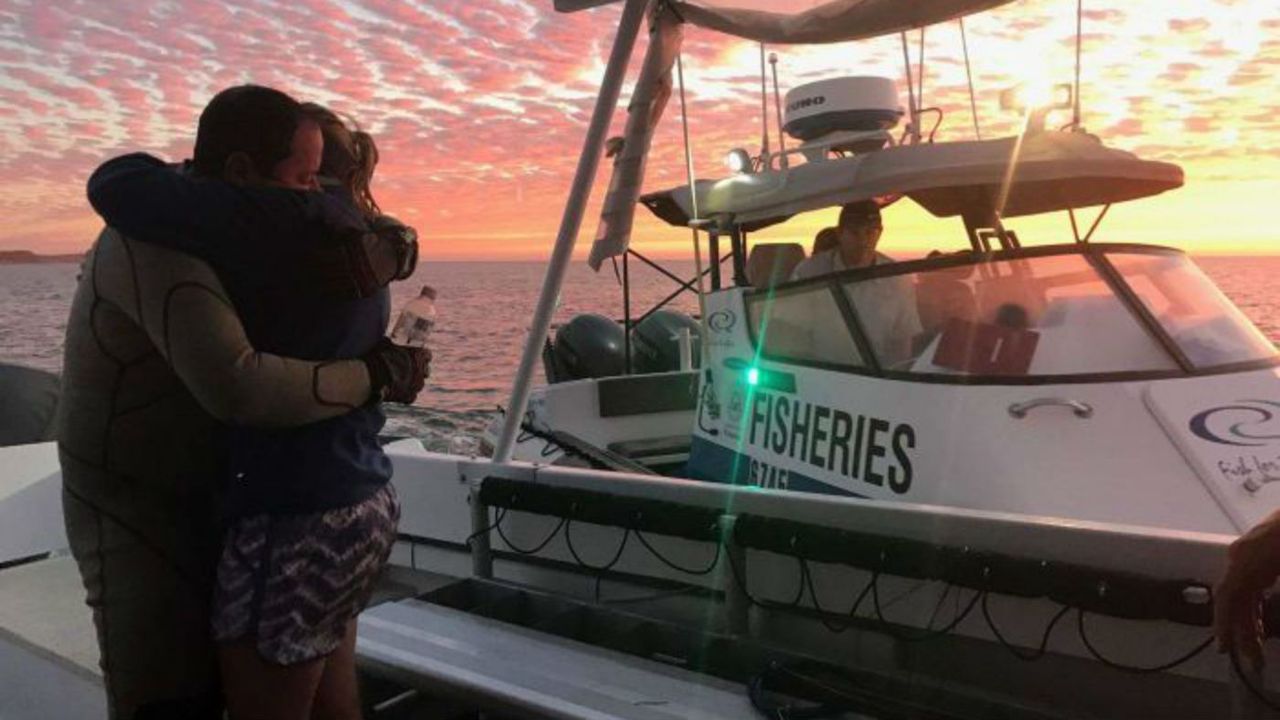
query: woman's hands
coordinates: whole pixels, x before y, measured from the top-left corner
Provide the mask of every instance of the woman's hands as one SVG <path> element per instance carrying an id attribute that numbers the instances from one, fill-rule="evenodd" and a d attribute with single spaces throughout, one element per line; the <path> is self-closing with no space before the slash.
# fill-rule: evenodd
<path id="1" fill-rule="evenodd" d="M 380 216 L 369 222 L 368 228 L 350 232 L 342 243 L 314 246 L 299 258 L 294 269 L 302 278 L 307 289 L 320 297 L 346 299 L 370 297 L 393 281 L 407 279 L 413 272 L 418 262 L 418 238 L 414 229 L 389 216 Z"/>
<path id="2" fill-rule="evenodd" d="M 429 367 L 432 355 L 428 349 L 396 345 L 384 337 L 375 347 L 361 358 L 368 368 L 372 398 L 397 403 L 410 404 L 422 390 L 430 373 Z"/>
<path id="3" fill-rule="evenodd" d="M 381 247 L 384 255 L 382 259 L 384 264 L 383 273 L 390 272 L 392 280 L 403 280 L 409 278 L 416 268 L 418 260 L 418 236 L 415 229 L 388 215 L 381 215 L 371 220 L 370 227 L 381 242 Z"/>
<path id="4" fill-rule="evenodd" d="M 1214 628 L 1219 652 L 1236 652 L 1256 670 L 1261 668 L 1263 661 L 1262 645 L 1266 637 L 1262 612 L 1264 591 L 1271 587 L 1280 575 L 1280 511 L 1277 511 L 1240 537 L 1229 546 L 1227 571 L 1214 589 Z"/>

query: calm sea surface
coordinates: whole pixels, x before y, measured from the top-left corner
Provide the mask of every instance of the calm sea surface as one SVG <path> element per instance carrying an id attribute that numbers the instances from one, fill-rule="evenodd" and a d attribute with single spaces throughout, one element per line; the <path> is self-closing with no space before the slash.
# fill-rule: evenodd
<path id="1" fill-rule="evenodd" d="M 437 287 L 439 318 L 433 346 L 435 358 L 428 388 L 411 412 L 393 412 L 388 432 L 418 435 L 433 449 L 446 449 L 453 437 L 478 433 L 499 405 L 505 402 L 546 266 L 542 263 L 425 263 L 412 280 L 395 285 L 393 308 L 398 309 L 426 283 Z M 68 309 L 76 287 L 77 264 L 51 264 L 47 265 L 0 265 L 0 360 L 59 371 L 63 337 Z M 1273 283 L 1280 270 L 1280 257 L 1208 257 L 1196 261 L 1273 342 L 1280 341 L 1280 291 Z M 581 312 L 596 312 L 619 318 L 622 314 L 622 289 L 608 265 L 598 275 L 578 261 L 569 270 L 556 320 L 561 323 Z M 633 313 L 648 307 L 678 288 L 670 279 L 633 262 Z M 693 274 L 692 262 L 663 263 L 666 267 L 686 278 Z M 696 308 L 696 298 L 686 293 L 672 306 L 687 312 Z"/>
<path id="2" fill-rule="evenodd" d="M 414 297 L 425 283 L 437 288 L 438 321 L 432 344 L 434 359 L 428 387 L 410 413 L 392 410 L 387 432 L 418 435 L 433 449 L 445 449 L 458 434 L 476 434 L 488 421 L 498 405 L 505 404 L 546 267 L 544 263 L 487 262 L 467 263 L 423 263 L 413 278 L 393 286 L 393 313 Z M 57 371 L 61 368 L 63 334 L 79 268 L 74 264 L 36 264 L 28 265 L 0 265 L 0 360 Z M 622 288 L 607 264 L 598 275 L 579 261 L 570 268 L 555 321 L 563 322 L 584 311 L 622 318 Z M 678 288 L 671 280 L 637 264 L 632 265 L 633 308 L 650 306 Z M 692 262 L 663 264 L 685 278 L 693 275 Z M 692 312 L 697 300 L 687 293 L 671 306 Z"/>

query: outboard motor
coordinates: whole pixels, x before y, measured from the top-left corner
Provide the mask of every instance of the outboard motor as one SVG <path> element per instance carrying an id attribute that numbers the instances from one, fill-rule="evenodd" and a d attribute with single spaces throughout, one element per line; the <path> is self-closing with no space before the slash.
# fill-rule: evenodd
<path id="1" fill-rule="evenodd" d="M 59 379 L 57 375 L 41 370 L 4 363 L 0 363 L 0 415 L 0 447 L 49 441 L 54 439 L 54 418 L 59 396 Z"/>
<path id="2" fill-rule="evenodd" d="M 690 333 L 693 367 L 699 366 L 699 325 L 692 317 L 675 311 L 657 310 L 632 329 L 632 371 L 639 373 L 655 373 L 680 370 L 679 332 L 686 329 Z"/>
<path id="3" fill-rule="evenodd" d="M 543 352 L 543 359 L 548 381 L 554 383 L 580 379 L 609 377 L 623 374 L 625 370 L 624 342 L 625 334 L 621 325 L 613 320 L 599 314 L 583 314 L 575 317 L 556 331 L 554 343 L 548 343 Z"/>

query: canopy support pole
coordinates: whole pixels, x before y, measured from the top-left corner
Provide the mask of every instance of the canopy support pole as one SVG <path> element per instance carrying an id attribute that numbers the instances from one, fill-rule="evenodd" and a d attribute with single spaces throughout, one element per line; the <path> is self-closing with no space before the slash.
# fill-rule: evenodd
<path id="1" fill-rule="evenodd" d="M 651 0 L 626 0 L 620 22 L 585 139 L 559 230 L 508 403 L 501 433 L 495 447 L 493 459 L 496 463 L 510 463 L 516 437 L 526 410 L 536 364 L 548 333 L 550 323 L 581 224 L 599 163 L 606 134 L 619 97 L 626 70 L 648 7 Z"/>
<path id="2" fill-rule="evenodd" d="M 707 316 L 705 304 L 705 289 L 703 280 L 706 274 L 703 268 L 699 228 L 708 223 L 701 218 L 698 200 L 696 177 L 693 154 L 691 145 L 683 69 L 683 55 L 681 51 L 676 57 L 677 80 L 680 103 L 683 144 L 687 181 L 690 192 L 691 208 L 694 216 L 689 223 L 693 240 L 697 286 L 696 290 L 699 312 L 698 318 L 700 338 L 707 338 Z M 700 342 L 700 367 L 705 367 L 708 350 L 707 342 Z"/>
<path id="3" fill-rule="evenodd" d="M 622 260 L 623 291 L 624 311 L 624 375 L 632 375 L 631 340 L 631 332 L 632 328 L 631 315 L 629 261 L 630 253 L 624 253 Z"/>

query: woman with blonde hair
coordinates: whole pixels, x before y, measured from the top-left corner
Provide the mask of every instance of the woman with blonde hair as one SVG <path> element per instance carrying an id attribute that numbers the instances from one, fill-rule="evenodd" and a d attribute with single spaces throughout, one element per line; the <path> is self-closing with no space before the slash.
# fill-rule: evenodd
<path id="1" fill-rule="evenodd" d="M 272 477 L 261 477 L 256 483 L 240 483 L 233 488 L 232 517 L 225 541 L 214 594 L 213 633 L 218 644 L 223 686 L 230 718 L 360 718 L 355 662 L 356 617 L 366 604 L 396 537 L 400 508 L 390 483 L 383 483 L 374 491 L 351 495 L 339 489 L 322 505 L 310 501 L 316 489 L 300 482 L 272 488 Z M 414 231 L 381 214 L 369 187 L 378 159 L 377 147 L 368 134 L 348 127 L 335 113 L 319 105 L 303 103 L 302 116 L 320 127 L 325 145 L 315 182 L 322 191 L 348 202 L 375 227 L 399 226 L 410 237 Z M 352 303 L 337 303 L 326 309 L 336 325 L 369 323 L 369 315 Z M 385 287 L 379 297 L 376 333 L 381 336 L 388 319 L 389 295 Z"/>

